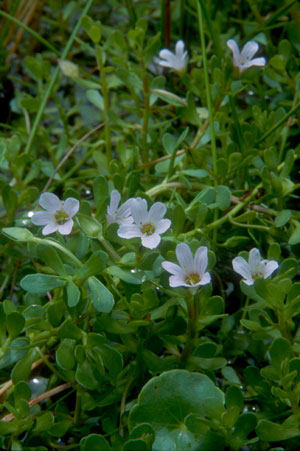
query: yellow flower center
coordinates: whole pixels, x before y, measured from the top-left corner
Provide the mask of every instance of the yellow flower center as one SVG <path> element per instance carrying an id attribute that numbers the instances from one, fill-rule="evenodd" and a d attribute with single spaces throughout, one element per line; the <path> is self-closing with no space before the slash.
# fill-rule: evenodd
<path id="1" fill-rule="evenodd" d="M 200 282 L 201 280 L 201 276 L 200 278 L 199 274 L 193 273 L 188 275 L 187 274 L 185 281 L 188 284 L 193 286 Z"/>
<path id="2" fill-rule="evenodd" d="M 55 215 L 56 222 L 61 225 L 65 223 L 69 218 L 69 217 L 65 211 L 63 210 L 59 210 Z"/>
<path id="3" fill-rule="evenodd" d="M 141 228 L 142 233 L 148 236 L 153 234 L 155 231 L 155 227 L 150 223 L 148 224 L 143 225 L 142 230 Z"/>

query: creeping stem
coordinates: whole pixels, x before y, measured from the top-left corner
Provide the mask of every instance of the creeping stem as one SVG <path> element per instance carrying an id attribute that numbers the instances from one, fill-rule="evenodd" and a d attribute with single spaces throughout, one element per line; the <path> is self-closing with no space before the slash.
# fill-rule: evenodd
<path id="1" fill-rule="evenodd" d="M 109 108 L 109 91 L 107 83 L 105 70 L 102 51 L 101 47 L 98 44 L 96 47 L 96 53 L 97 63 L 99 68 L 101 81 L 103 99 L 104 101 L 104 112 L 105 126 L 104 130 L 105 132 L 105 136 L 106 154 L 108 163 L 112 160 L 111 141 L 111 136 L 109 120 L 108 114 Z"/>

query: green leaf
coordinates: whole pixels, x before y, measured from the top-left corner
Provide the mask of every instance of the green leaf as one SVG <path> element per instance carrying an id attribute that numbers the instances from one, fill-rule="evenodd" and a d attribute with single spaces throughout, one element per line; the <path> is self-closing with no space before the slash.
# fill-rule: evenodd
<path id="1" fill-rule="evenodd" d="M 98 311 L 107 313 L 111 311 L 114 305 L 114 301 L 112 293 L 95 277 L 93 276 L 88 278 L 88 284 L 91 291 L 91 295 L 94 307 Z"/>
<path id="2" fill-rule="evenodd" d="M 107 272 L 112 276 L 118 277 L 121 280 L 129 284 L 139 285 L 142 283 L 142 279 L 139 278 L 134 276 L 134 275 L 129 273 L 122 269 L 116 266 L 112 266 L 108 268 L 107 267 Z"/>
<path id="3" fill-rule="evenodd" d="M 151 93 L 155 93 L 157 96 L 159 98 L 163 100 L 167 103 L 175 106 L 182 107 L 186 107 L 187 105 L 186 101 L 173 93 L 162 89 L 153 89 L 152 88 Z"/>
<path id="4" fill-rule="evenodd" d="M 290 219 L 292 215 L 292 212 L 289 210 L 283 210 L 276 216 L 275 221 L 275 226 L 279 228 L 280 227 L 284 226 Z"/>
<path id="5" fill-rule="evenodd" d="M 0 369 L 6 368 L 22 358 L 27 352 L 27 350 L 23 348 L 28 346 L 29 342 L 28 339 L 24 338 L 17 338 L 11 342 L 10 347 L 11 349 L 8 350 L 0 360 Z"/>
<path id="6" fill-rule="evenodd" d="M 34 432 L 38 433 L 39 432 L 45 432 L 53 426 L 54 422 L 54 417 L 52 412 L 47 412 L 41 415 L 42 416 L 37 417 L 36 424 L 34 430 Z"/>
<path id="7" fill-rule="evenodd" d="M 254 286 L 257 294 L 267 302 L 270 307 L 275 308 L 279 308 L 279 309 L 283 308 L 285 296 L 286 294 L 284 290 L 277 284 L 264 279 L 256 279 Z"/>
<path id="8" fill-rule="evenodd" d="M 80 299 L 80 290 L 77 285 L 75 285 L 70 279 L 67 283 L 66 289 L 67 291 L 67 302 L 69 307 L 75 307 L 78 303 Z"/>
<path id="9" fill-rule="evenodd" d="M 102 225 L 98 222 L 96 218 L 92 217 L 79 213 L 78 212 L 77 216 L 79 223 L 81 229 L 85 235 L 91 238 L 96 238 L 100 236 L 102 236 Z"/>
<path id="10" fill-rule="evenodd" d="M 82 266 L 76 274 L 75 276 L 75 280 L 80 280 L 89 278 L 91 276 L 96 275 L 102 272 L 102 271 L 106 266 L 108 258 L 108 254 L 103 251 L 99 250 L 95 252 L 94 252 L 88 260 Z"/>
<path id="11" fill-rule="evenodd" d="M 83 335 L 83 331 L 73 323 L 72 319 L 69 316 L 63 323 L 59 329 L 58 336 L 61 338 L 68 338 L 77 340 L 81 340 Z"/>
<path id="12" fill-rule="evenodd" d="M 25 228 L 13 227 L 9 227 L 11 228 L 4 228 L 2 229 L 2 233 L 9 238 L 15 241 L 25 242 L 29 242 L 34 241 L 35 237 L 34 236 L 30 231 Z"/>
<path id="13" fill-rule="evenodd" d="M 172 154 L 174 150 L 177 146 L 177 142 L 174 136 L 169 133 L 165 133 L 162 138 L 162 142 L 163 146 L 167 153 L 168 154 Z"/>
<path id="14" fill-rule="evenodd" d="M 231 445 L 233 449 L 240 450 L 243 446 L 247 444 L 245 441 L 250 433 L 254 430 L 257 424 L 257 419 L 254 413 L 248 412 L 250 413 L 245 413 L 240 416 L 234 425 L 234 429 L 233 431 Z"/>
<path id="15" fill-rule="evenodd" d="M 14 312 L 7 315 L 6 320 L 7 327 L 8 333 L 11 339 L 13 339 L 17 337 L 22 330 L 25 324 L 25 319 L 20 313 Z"/>
<path id="16" fill-rule="evenodd" d="M 296 244 L 300 243 L 300 223 L 297 221 L 295 221 L 295 227 L 288 241 L 288 243 L 292 245 L 296 245 Z"/>
<path id="17" fill-rule="evenodd" d="M 157 377 L 152 378 L 143 388 L 138 398 L 138 403 L 131 409 L 128 420 L 128 424 L 130 432 L 137 424 L 144 423 L 149 423 L 157 435 L 152 449 L 170 449 L 162 445 L 162 441 L 168 444 L 172 443 L 171 449 L 201 449 L 201 445 L 205 440 L 205 434 L 197 436 L 187 430 L 183 435 L 185 418 L 189 415 L 193 413 L 203 418 L 206 417 L 219 419 L 224 410 L 224 395 L 207 376 L 197 373 L 191 373 L 185 370 L 173 370 L 168 371 Z"/>
<path id="18" fill-rule="evenodd" d="M 241 391 L 238 387 L 232 386 L 227 390 L 225 398 L 226 408 L 229 409 L 232 407 L 236 407 L 239 411 L 240 412 L 242 411 L 244 404 L 244 399 Z"/>
<path id="19" fill-rule="evenodd" d="M 231 193 L 230 189 L 226 186 L 225 186 L 220 185 L 215 188 L 216 196 L 215 204 L 216 202 L 216 204 L 222 211 L 226 209 L 230 206 L 231 202 Z"/>
<path id="20" fill-rule="evenodd" d="M 7 215 L 10 221 L 13 219 L 14 213 L 18 205 L 18 194 L 15 189 L 13 189 L 10 185 L 6 185 L 3 189 L 2 192 L 2 196 L 3 204 L 7 212 Z"/>
<path id="21" fill-rule="evenodd" d="M 62 276 L 67 274 L 62 262 L 62 261 L 56 250 L 52 247 L 43 243 L 39 243 L 37 246 L 37 254 L 38 258 L 44 262 L 52 268 L 57 274 L 62 275 Z"/>
<path id="22" fill-rule="evenodd" d="M 62 280 L 57 276 L 48 275 L 42 274 L 31 274 L 26 276 L 21 280 L 20 284 L 22 288 L 30 293 L 37 294 L 43 294 L 55 288 L 63 286 L 66 284 L 66 280 Z"/>
<path id="23" fill-rule="evenodd" d="M 102 96 L 98 90 L 93 89 L 89 89 L 88 91 L 87 89 L 86 95 L 89 101 L 100 110 L 103 111 L 104 111 L 104 101 Z"/>
<path id="24" fill-rule="evenodd" d="M 66 338 L 61 341 L 61 342 L 56 351 L 56 359 L 58 366 L 64 370 L 72 370 L 75 364 L 74 350 L 76 344 L 76 340 L 72 339 Z"/>
<path id="25" fill-rule="evenodd" d="M 292 352 L 290 344 L 286 339 L 282 338 L 278 338 L 273 342 L 269 351 L 271 359 L 272 365 L 278 370 L 282 369 L 281 368 L 281 364 L 285 359 L 289 359 L 291 355 Z"/>
<path id="26" fill-rule="evenodd" d="M 108 451 L 112 450 L 109 444 L 105 438 L 101 435 L 97 434 L 90 434 L 89 436 L 83 437 L 80 441 L 80 451 L 90 451 L 95 450 Z"/>
<path id="27" fill-rule="evenodd" d="M 299 430 L 299 426 L 297 418 L 298 417 L 292 416 L 287 418 L 282 424 L 263 419 L 259 421 L 256 430 L 258 437 L 262 440 L 266 442 L 278 442 L 289 439 L 294 437 L 298 437 L 300 435 Z"/>
<path id="28" fill-rule="evenodd" d="M 28 379 L 30 375 L 31 371 L 31 367 L 37 357 L 37 353 L 34 349 L 30 349 L 27 353 L 22 359 L 17 362 L 13 369 L 11 373 L 11 377 L 14 383 L 15 384 L 20 381 L 24 381 Z"/>
<path id="29" fill-rule="evenodd" d="M 84 360 L 82 363 L 78 363 L 75 375 L 77 382 L 87 389 L 92 390 L 96 389 L 99 385 L 100 381 L 97 380 L 93 372 L 93 368 L 88 360 Z"/>

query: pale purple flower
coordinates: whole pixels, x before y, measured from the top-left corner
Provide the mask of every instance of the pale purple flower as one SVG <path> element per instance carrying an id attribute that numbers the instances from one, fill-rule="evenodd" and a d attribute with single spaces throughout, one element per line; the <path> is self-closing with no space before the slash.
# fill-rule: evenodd
<path id="1" fill-rule="evenodd" d="M 276 261 L 262 260 L 261 258 L 260 251 L 256 248 L 250 249 L 249 255 L 248 262 L 242 257 L 235 257 L 232 262 L 233 267 L 234 271 L 241 275 L 243 278 L 243 282 L 248 285 L 253 285 L 257 278 L 262 278 L 266 279 L 278 268 L 278 264 Z"/>
<path id="2" fill-rule="evenodd" d="M 163 203 L 159 202 L 154 203 L 148 212 L 147 200 L 141 198 L 131 199 L 130 208 L 131 206 L 131 213 L 134 223 L 132 224 L 121 224 L 117 232 L 119 237 L 128 239 L 137 237 L 141 237 L 142 245 L 148 248 L 152 249 L 157 247 L 161 239 L 160 235 L 168 230 L 171 225 L 171 221 L 168 219 L 163 219 L 166 212 L 166 207 Z"/>
<path id="3" fill-rule="evenodd" d="M 208 247 L 202 246 L 197 249 L 194 258 L 189 246 L 184 243 L 179 243 L 176 248 L 176 254 L 179 265 L 166 261 L 162 262 L 162 265 L 165 270 L 172 274 L 169 279 L 169 283 L 171 287 L 177 287 L 181 286 L 193 288 L 210 283 L 211 279 L 209 272 L 206 272 L 208 261 Z"/>
<path id="4" fill-rule="evenodd" d="M 34 224 L 39 226 L 43 225 L 42 234 L 47 235 L 57 231 L 63 235 L 67 235 L 70 234 L 74 223 L 72 217 L 79 211 L 79 201 L 74 198 L 68 198 L 64 201 L 60 201 L 58 197 L 55 194 L 46 192 L 39 197 L 39 205 L 47 211 L 35 212 L 31 219 Z"/>
<path id="5" fill-rule="evenodd" d="M 240 51 L 235 40 L 231 39 L 227 41 L 227 46 L 232 50 L 233 54 L 233 62 L 234 66 L 238 67 L 240 72 L 242 72 L 247 69 L 253 66 L 264 66 L 266 62 L 265 58 L 261 57 L 252 59 L 259 49 L 259 45 L 254 41 L 248 41 L 243 48 L 241 52 Z"/>
<path id="6" fill-rule="evenodd" d="M 110 197 L 110 204 L 107 208 L 107 224 L 113 223 L 124 224 L 131 224 L 133 221 L 131 214 L 130 202 L 131 204 L 132 199 L 129 199 L 119 207 L 119 204 L 121 199 L 121 195 L 117 190 L 113 190 Z"/>
<path id="7" fill-rule="evenodd" d="M 159 53 L 160 60 L 159 58 L 155 62 L 161 66 L 170 68 L 179 73 L 183 73 L 186 69 L 188 57 L 187 51 L 184 51 L 184 41 L 180 40 L 176 42 L 175 53 L 172 52 L 168 49 L 162 49 Z"/>

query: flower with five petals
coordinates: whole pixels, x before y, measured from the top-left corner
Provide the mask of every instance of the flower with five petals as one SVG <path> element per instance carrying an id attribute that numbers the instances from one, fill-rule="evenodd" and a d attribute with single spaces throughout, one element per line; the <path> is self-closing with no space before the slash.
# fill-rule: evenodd
<path id="1" fill-rule="evenodd" d="M 172 274 L 169 279 L 170 287 L 177 287 L 181 286 L 193 288 L 210 283 L 211 279 L 209 272 L 206 272 L 208 261 L 208 247 L 202 246 L 197 249 L 194 258 L 189 246 L 184 243 L 179 243 L 176 248 L 176 254 L 179 265 L 166 261 L 162 262 L 162 265 L 165 270 Z"/>
<path id="2" fill-rule="evenodd" d="M 143 246 L 152 249 L 157 247 L 161 239 L 160 235 L 168 230 L 171 225 L 171 221 L 168 219 L 163 219 L 166 212 L 166 206 L 160 202 L 153 203 L 148 213 L 147 201 L 141 198 L 131 199 L 130 208 L 131 206 L 131 213 L 133 220 L 133 224 L 121 224 L 117 232 L 119 237 L 128 239 L 140 236 Z"/>
<path id="3" fill-rule="evenodd" d="M 264 66 L 266 62 L 265 57 L 254 58 L 253 60 L 253 56 L 258 52 L 259 46 L 255 41 L 248 41 L 243 48 L 241 52 L 240 51 L 235 40 L 231 39 L 227 41 L 227 46 L 232 50 L 233 54 L 233 63 L 235 67 L 238 67 L 239 71 L 242 72 L 247 69 L 253 66 Z"/>
<path id="4" fill-rule="evenodd" d="M 130 206 L 132 199 L 129 199 L 125 202 L 119 207 L 119 205 L 121 198 L 119 191 L 113 190 L 110 197 L 110 204 L 107 208 L 107 223 L 109 224 L 113 223 L 124 224 L 130 224 L 134 221 L 131 215 L 131 210 Z"/>
<path id="5" fill-rule="evenodd" d="M 278 264 L 276 261 L 262 260 L 261 258 L 260 251 L 256 248 L 250 249 L 249 255 L 248 262 L 242 257 L 235 257 L 232 262 L 233 267 L 234 271 L 241 275 L 243 277 L 242 281 L 248 285 L 253 285 L 257 278 L 262 278 L 266 279 L 278 268 Z"/>
<path id="6" fill-rule="evenodd" d="M 39 226 L 43 225 L 42 234 L 47 235 L 57 231 L 63 235 L 67 235 L 70 234 L 74 223 L 72 218 L 75 216 L 79 209 L 79 201 L 74 198 L 67 198 L 64 202 L 59 200 L 59 198 L 53 193 L 46 192 L 41 195 L 39 199 L 39 204 L 47 211 L 35 212 L 31 219 L 34 224 Z"/>
<path id="7" fill-rule="evenodd" d="M 172 69 L 180 74 L 184 73 L 186 69 L 188 57 L 187 51 L 184 50 L 184 41 L 180 40 L 176 42 L 175 50 L 175 54 L 168 49 L 164 49 L 160 50 L 159 55 L 160 59 L 155 60 L 160 66 L 165 67 Z"/>

